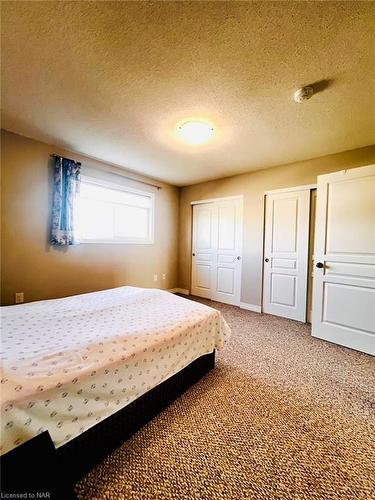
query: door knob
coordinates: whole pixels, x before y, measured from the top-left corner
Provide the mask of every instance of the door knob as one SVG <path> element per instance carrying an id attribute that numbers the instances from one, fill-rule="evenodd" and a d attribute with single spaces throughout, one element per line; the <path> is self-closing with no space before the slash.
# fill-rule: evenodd
<path id="1" fill-rule="evenodd" d="M 237 260 L 240 260 L 242 258 L 239 256 L 237 256 Z"/>
<path id="2" fill-rule="evenodd" d="M 318 262 L 316 265 L 317 268 L 323 268 L 324 266 L 325 265 L 321 262 Z"/>
<path id="3" fill-rule="evenodd" d="M 194 256 L 195 256 L 195 253 L 191 254 Z"/>
<path id="4" fill-rule="evenodd" d="M 266 257 L 265 262 L 269 262 L 269 258 L 267 258 Z"/>

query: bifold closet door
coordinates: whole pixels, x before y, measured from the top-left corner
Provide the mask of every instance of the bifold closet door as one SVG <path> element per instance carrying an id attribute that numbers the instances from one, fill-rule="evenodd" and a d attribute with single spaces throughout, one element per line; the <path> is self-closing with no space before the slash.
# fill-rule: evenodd
<path id="1" fill-rule="evenodd" d="M 370 354 L 375 355 L 375 165 L 324 175 L 318 177 L 317 206 L 315 233 L 313 307 L 312 330 L 313 336 Z"/>
<path id="2" fill-rule="evenodd" d="M 231 199 L 214 202 L 193 205 L 192 278 L 191 294 L 230 304 L 239 305 L 240 301 L 242 242 L 242 199 Z"/>
<path id="3" fill-rule="evenodd" d="M 216 247 L 213 282 L 212 299 L 221 302 L 230 304 L 239 305 L 240 301 L 241 275 L 242 239 L 242 200 L 238 199 L 215 202 L 215 231 L 214 231 Z"/>
<path id="4" fill-rule="evenodd" d="M 303 189 L 266 195 L 265 234 L 264 253 L 263 304 L 263 312 L 306 322 L 307 282 L 309 227 L 310 189 Z"/>
<path id="5" fill-rule="evenodd" d="M 214 268 L 216 257 L 215 227 L 216 221 L 216 216 L 213 204 L 208 203 L 206 204 L 193 205 L 193 230 L 192 253 L 192 278 L 191 293 L 193 295 L 210 299 L 212 294 L 212 287 Z"/>

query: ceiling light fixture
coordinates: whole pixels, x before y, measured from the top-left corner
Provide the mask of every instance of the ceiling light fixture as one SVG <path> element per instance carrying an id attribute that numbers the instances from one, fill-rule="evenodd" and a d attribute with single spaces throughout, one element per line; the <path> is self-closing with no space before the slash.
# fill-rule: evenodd
<path id="1" fill-rule="evenodd" d="M 209 141 L 212 137 L 214 133 L 214 130 L 211 124 L 203 121 L 191 120 L 181 124 L 177 129 L 177 134 L 180 139 L 184 142 L 190 145 L 200 145 L 205 143 Z"/>

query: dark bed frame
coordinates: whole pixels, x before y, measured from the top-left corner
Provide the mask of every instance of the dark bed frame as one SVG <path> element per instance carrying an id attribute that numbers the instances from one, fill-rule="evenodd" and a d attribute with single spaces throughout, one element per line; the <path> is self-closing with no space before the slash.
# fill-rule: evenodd
<path id="1" fill-rule="evenodd" d="M 192 385 L 213 368 L 215 364 L 215 350 L 211 353 L 201 356 L 179 372 L 143 395 L 128 405 L 86 431 L 66 444 L 56 449 L 53 444 L 49 432 L 46 431 L 7 453 L 1 457 L 1 493 L 8 494 L 13 493 L 24 494 L 24 498 L 43 498 L 67 500 L 75 497 L 73 491 L 74 484 L 79 480 L 91 469 L 170 404 Z"/>

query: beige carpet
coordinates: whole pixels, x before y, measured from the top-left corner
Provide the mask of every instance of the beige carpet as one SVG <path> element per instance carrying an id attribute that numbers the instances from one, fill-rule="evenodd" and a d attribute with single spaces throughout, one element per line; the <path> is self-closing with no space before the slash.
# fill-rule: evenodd
<path id="1" fill-rule="evenodd" d="M 312 338 L 309 326 L 281 318 L 249 312 L 235 307 L 204 301 L 222 311 L 233 332 L 231 340 L 218 356 L 216 368 L 85 477 L 75 488 L 79 499 L 176 499 L 180 500 L 251 499 L 375 499 L 375 358 Z"/>

